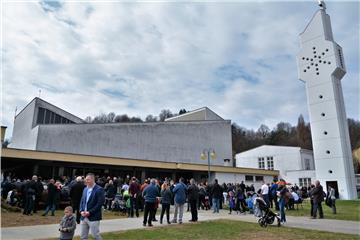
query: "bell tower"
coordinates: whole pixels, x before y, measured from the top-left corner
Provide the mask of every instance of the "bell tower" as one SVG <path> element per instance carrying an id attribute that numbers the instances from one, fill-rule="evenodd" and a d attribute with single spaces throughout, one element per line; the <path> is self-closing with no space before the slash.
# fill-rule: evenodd
<path id="1" fill-rule="evenodd" d="M 356 191 L 355 178 L 347 120 L 342 89 L 341 84 L 341 80 L 346 72 L 342 49 L 333 39 L 330 17 L 326 12 L 326 7 L 324 1 L 319 1 L 320 8 L 315 14 L 305 29 L 300 35 L 301 50 L 297 57 L 298 73 L 299 79 L 305 82 L 313 146 L 316 174 L 316 178 L 320 181 L 324 188 L 331 186 L 337 190 L 341 199 L 356 199 L 357 195 Z"/>

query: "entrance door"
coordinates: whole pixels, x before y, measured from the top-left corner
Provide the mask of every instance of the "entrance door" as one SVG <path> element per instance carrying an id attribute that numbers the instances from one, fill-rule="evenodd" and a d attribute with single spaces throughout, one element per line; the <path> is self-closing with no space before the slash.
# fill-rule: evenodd
<path id="1" fill-rule="evenodd" d="M 329 186 L 330 186 L 335 189 L 335 194 L 336 198 L 339 198 L 338 186 L 337 181 L 326 181 L 326 191 L 328 191 Z"/>

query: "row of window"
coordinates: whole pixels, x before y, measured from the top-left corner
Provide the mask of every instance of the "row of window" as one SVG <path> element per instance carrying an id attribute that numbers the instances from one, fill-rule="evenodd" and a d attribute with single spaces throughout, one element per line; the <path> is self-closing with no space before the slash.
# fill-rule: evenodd
<path id="1" fill-rule="evenodd" d="M 274 170 L 274 164 L 273 157 L 271 156 L 267 156 L 269 157 L 266 157 L 267 166 L 267 170 Z M 259 169 L 265 169 L 265 157 L 259 157 L 258 160 L 258 165 Z"/>
<path id="2" fill-rule="evenodd" d="M 74 122 L 53 112 L 47 109 L 40 107 L 38 108 L 37 123 L 38 124 L 65 124 L 74 123 Z"/>
<path id="3" fill-rule="evenodd" d="M 307 187 L 311 186 L 311 178 L 299 178 L 299 186 L 301 187 L 305 186 L 303 187 Z"/>
<path id="4" fill-rule="evenodd" d="M 250 175 L 245 175 L 245 181 L 252 181 L 253 183 L 254 179 L 254 176 Z M 255 181 L 263 181 L 264 179 L 264 177 L 262 176 L 255 176 Z"/>

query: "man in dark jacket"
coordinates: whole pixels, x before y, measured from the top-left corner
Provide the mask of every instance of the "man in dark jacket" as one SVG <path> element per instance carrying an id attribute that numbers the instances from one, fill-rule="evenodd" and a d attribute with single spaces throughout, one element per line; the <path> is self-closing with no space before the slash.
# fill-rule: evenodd
<path id="1" fill-rule="evenodd" d="M 70 191 L 71 205 L 73 209 L 74 212 L 76 212 L 76 221 L 79 225 L 80 223 L 80 217 L 81 217 L 79 209 L 80 205 L 80 203 L 83 191 L 85 187 L 83 180 L 81 176 L 78 176 L 75 181 L 75 182 L 71 187 Z"/>
<path id="2" fill-rule="evenodd" d="M 136 216 L 139 217 L 139 210 L 137 202 L 137 198 L 139 193 L 140 193 L 140 187 L 137 181 L 136 177 L 132 177 L 131 182 L 129 186 L 129 191 L 128 189 L 130 196 L 130 217 L 134 217 L 134 209 L 135 207 Z"/>
<path id="3" fill-rule="evenodd" d="M 320 184 L 319 180 L 316 180 L 315 183 L 315 187 L 311 190 L 310 195 L 312 196 L 313 200 L 313 213 L 311 218 L 314 219 L 316 219 L 317 214 L 317 210 L 319 210 L 319 216 L 320 218 L 324 218 L 322 206 L 321 204 L 324 199 L 324 193 L 323 188 Z"/>
<path id="4" fill-rule="evenodd" d="M 84 188 L 80 203 L 80 212 L 81 216 L 80 229 L 80 239 L 88 239 L 89 228 L 95 240 L 99 240 L 101 239 L 99 227 L 100 225 L 100 221 L 102 218 L 102 207 L 105 200 L 105 196 L 104 189 L 95 183 L 95 177 L 93 173 L 88 173 L 85 179 L 86 188 Z"/>
<path id="5" fill-rule="evenodd" d="M 211 191 L 212 195 L 213 209 L 213 213 L 219 213 L 219 208 L 220 200 L 223 196 L 222 193 L 222 189 L 220 185 L 219 186 L 218 181 L 216 178 L 215 181 L 212 187 Z"/>
<path id="6" fill-rule="evenodd" d="M 50 179 L 49 182 L 49 184 L 47 186 L 47 206 L 43 215 L 41 216 L 46 216 L 51 209 L 51 214 L 53 217 L 55 212 L 56 206 L 56 188 L 54 184 L 55 183 L 54 179 Z"/>
<path id="7" fill-rule="evenodd" d="M 42 194 L 44 190 L 43 183 L 42 185 L 41 179 L 42 181 L 41 177 L 36 177 L 36 179 L 35 183 L 36 187 L 35 191 L 36 191 L 35 197 L 34 208 L 34 213 L 36 213 L 39 208 L 39 202 L 42 196 Z"/>
<path id="8" fill-rule="evenodd" d="M 158 196 L 159 198 L 160 194 L 158 190 L 158 189 L 155 184 L 156 184 L 156 180 L 155 179 L 151 179 L 150 184 L 144 189 L 143 193 L 142 193 L 145 200 L 145 206 L 144 213 L 143 226 L 147 226 L 146 225 L 147 222 L 149 227 L 153 226 L 152 223 L 153 216 L 155 213 L 155 204 Z"/>
<path id="9" fill-rule="evenodd" d="M 188 193 L 188 200 L 190 204 L 191 214 L 192 218 L 191 218 L 190 222 L 197 222 L 198 220 L 197 202 L 199 198 L 199 189 L 195 183 L 195 179 L 194 181 L 193 177 L 190 181 L 190 186 L 189 186 L 187 191 Z"/>
<path id="10" fill-rule="evenodd" d="M 25 203 L 24 210 L 23 214 L 28 215 L 32 215 L 32 214 L 34 210 L 34 204 L 35 198 L 37 191 L 37 186 L 36 182 L 37 180 L 37 176 L 35 175 L 31 178 L 33 179 L 25 184 Z"/>

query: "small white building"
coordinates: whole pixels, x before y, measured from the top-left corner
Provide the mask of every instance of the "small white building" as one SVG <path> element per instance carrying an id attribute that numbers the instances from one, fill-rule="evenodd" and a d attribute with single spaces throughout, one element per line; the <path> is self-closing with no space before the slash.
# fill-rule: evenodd
<path id="1" fill-rule="evenodd" d="M 236 167 L 247 168 L 256 168 L 266 170 L 279 170 L 279 178 L 282 178 L 291 183 L 300 186 L 309 186 L 315 179 L 315 169 L 313 153 L 311 150 L 302 149 L 299 147 L 277 146 L 264 145 L 259 147 L 236 154 Z"/>

